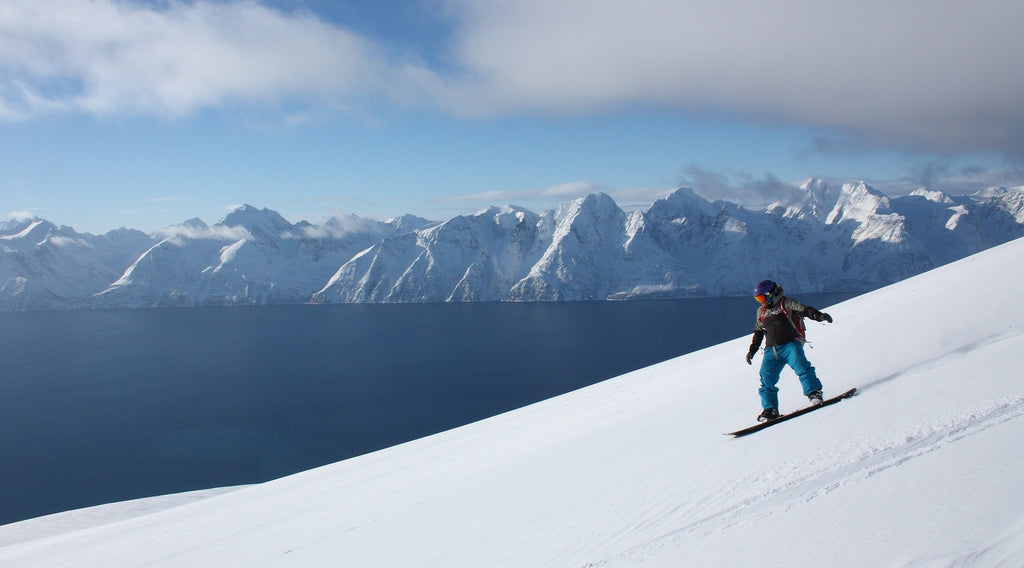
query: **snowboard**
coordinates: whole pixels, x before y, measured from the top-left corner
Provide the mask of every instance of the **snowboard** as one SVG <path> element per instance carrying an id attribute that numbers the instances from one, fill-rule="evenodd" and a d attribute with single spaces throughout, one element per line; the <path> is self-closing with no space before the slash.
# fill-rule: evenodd
<path id="1" fill-rule="evenodd" d="M 790 413 L 782 415 L 776 419 L 760 423 L 750 427 L 726 434 L 739 438 L 745 436 L 804 414 L 812 412 L 821 408 L 835 404 L 842 400 L 853 396 L 857 393 L 857 389 L 853 388 L 837 396 L 824 400 L 820 405 L 812 405 Z"/>

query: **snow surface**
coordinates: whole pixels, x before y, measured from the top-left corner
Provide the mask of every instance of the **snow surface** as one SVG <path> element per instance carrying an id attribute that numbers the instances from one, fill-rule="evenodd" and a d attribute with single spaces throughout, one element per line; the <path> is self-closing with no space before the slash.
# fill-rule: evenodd
<path id="1" fill-rule="evenodd" d="M 858 386 L 858 397 L 737 440 L 721 433 L 750 424 L 758 412 L 756 368 L 742 362 L 750 338 L 743 337 L 512 412 L 440 434 L 314 470 L 132 518 L 94 516 L 91 527 L 34 539 L 26 533 L 33 520 L 2 527 L 1 566 L 330 566 L 713 567 L 734 566 L 947 568 L 1024 566 L 1024 382 L 1021 373 L 1024 350 L 1018 285 L 1024 276 L 1024 240 L 1018 240 L 828 308 L 836 323 L 810 325 L 811 359 L 831 394 Z M 795 376 L 787 369 L 780 384 L 783 412 L 804 405 Z"/>

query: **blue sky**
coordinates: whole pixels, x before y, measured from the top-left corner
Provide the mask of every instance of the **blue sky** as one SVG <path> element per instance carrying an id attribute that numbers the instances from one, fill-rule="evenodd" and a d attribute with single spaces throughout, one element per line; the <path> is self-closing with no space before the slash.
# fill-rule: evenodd
<path id="1" fill-rule="evenodd" d="M 1022 3 L 885 0 L 852 2 L 684 2 L 677 0 L 380 0 L 369 2 L 314 0 L 5 0 L 0 9 L 0 215 L 33 214 L 95 234 L 125 225 L 150 231 L 194 217 L 213 223 L 241 202 L 277 210 L 291 220 L 321 221 L 338 212 L 383 219 L 408 212 L 439 220 L 508 202 L 539 211 L 591 191 L 605 191 L 625 207 L 643 207 L 682 184 L 691 185 L 708 197 L 756 203 L 810 176 L 857 178 L 880 183 L 903 179 L 940 186 L 947 180 L 1024 185 L 1024 43 L 1016 38 L 1024 23 Z"/>

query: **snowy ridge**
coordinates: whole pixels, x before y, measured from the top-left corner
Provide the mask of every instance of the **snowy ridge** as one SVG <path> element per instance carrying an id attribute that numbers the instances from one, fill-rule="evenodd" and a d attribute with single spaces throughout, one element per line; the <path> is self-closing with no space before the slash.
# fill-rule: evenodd
<path id="1" fill-rule="evenodd" d="M 359 302 L 549 301 L 740 295 L 767 273 L 789 283 L 792 291 L 871 290 L 1024 235 L 1024 189 L 995 188 L 969 196 L 952 196 L 924 187 L 906 196 L 890 199 L 863 182 L 838 183 L 814 178 L 802 185 L 795 200 L 754 211 L 723 201 L 710 202 L 683 187 L 641 211 L 624 212 L 607 194 L 592 194 L 538 214 L 514 206 L 494 207 L 439 223 L 408 216 L 381 223 L 352 216 L 334 218 L 321 225 L 289 222 L 276 212 L 243 205 L 212 226 L 196 218 L 152 235 L 122 229 L 97 238 L 38 219 L 0 223 L 0 310 L 24 309 L 236 305 Z"/>
<path id="2" fill-rule="evenodd" d="M 758 410 L 756 369 L 742 362 L 750 338 L 743 337 L 493 418 L 368 455 L 177 507 L 108 524 L 97 518 L 90 528 L 35 539 L 41 527 L 17 523 L 0 528 L 0 563 L 6 566 L 334 566 L 401 567 L 424 566 L 715 567 L 724 566 L 993 568 L 1024 565 L 1024 444 L 1024 386 L 1019 379 L 1024 342 L 1014 283 L 1024 277 L 1024 240 L 1017 240 L 828 308 L 836 323 L 810 325 L 811 357 L 829 393 L 859 387 L 858 397 L 737 440 L 721 433 L 752 422 Z M 787 370 L 780 385 L 783 411 L 806 405 L 793 374 Z"/>
<path id="3" fill-rule="evenodd" d="M 293 226 L 276 212 L 246 205 L 236 209 L 212 227 L 197 219 L 164 230 L 160 241 L 146 252 L 113 284 L 90 298 L 89 305 L 93 307 L 126 307 L 248 305 L 300 303 L 324 282 L 335 268 L 372 243 L 398 231 L 393 225 L 364 220 L 335 218 L 319 228 L 302 222 Z"/>
<path id="4" fill-rule="evenodd" d="M 144 251 L 152 245 L 153 238 L 139 231 L 121 229 L 99 236 L 77 233 L 71 227 L 59 226 L 42 219 L 32 218 L 0 223 L 0 310 L 45 309 L 56 307 L 80 307 L 86 298 L 105 289 Z"/>

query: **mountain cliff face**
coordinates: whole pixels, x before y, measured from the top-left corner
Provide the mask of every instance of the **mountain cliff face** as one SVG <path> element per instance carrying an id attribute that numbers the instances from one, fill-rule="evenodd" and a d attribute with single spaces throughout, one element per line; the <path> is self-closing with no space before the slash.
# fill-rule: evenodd
<path id="1" fill-rule="evenodd" d="M 364 249 L 403 230 L 410 231 L 428 224 L 425 220 L 406 218 L 386 224 L 357 218 L 333 219 L 323 226 L 314 226 L 304 222 L 293 225 L 275 212 L 246 205 L 235 210 L 214 226 L 208 226 L 200 220 L 193 220 L 165 230 L 162 238 L 146 251 L 115 281 L 87 301 L 92 307 L 126 307 L 256 305 L 305 302 L 328 279 L 333 271 Z M 399 225 L 412 228 L 399 229 Z"/>
<path id="2" fill-rule="evenodd" d="M 94 237 L 38 219 L 0 223 L 0 310 L 61 308 L 250 305 L 283 303 L 541 301 L 659 298 L 747 294 L 753 282 L 771 277 L 793 291 L 870 290 L 1024 235 L 1024 189 L 997 188 L 965 197 L 924 189 L 893 199 L 862 183 L 832 183 L 814 178 L 803 185 L 800 199 L 755 211 L 724 201 L 710 202 L 683 187 L 641 211 L 625 212 L 606 194 L 592 194 L 539 214 L 509 205 L 436 223 L 409 216 L 383 222 L 350 217 L 332 219 L 322 225 L 292 224 L 273 211 L 243 205 L 211 227 L 196 218 L 152 235 L 125 229 Z"/>
<path id="3" fill-rule="evenodd" d="M 315 302 L 407 302 L 440 301 L 489 301 L 505 299 L 510 287 L 519 280 L 524 270 L 528 270 L 537 230 L 538 215 L 512 206 L 501 209 L 491 208 L 470 216 L 459 216 L 441 224 L 387 238 L 360 253 L 340 267 L 324 288 L 312 296 Z"/>
<path id="4" fill-rule="evenodd" d="M 99 236 L 78 233 L 69 227 L 56 225 L 45 220 L 34 218 L 0 223 L 0 309 L 10 311 L 73 307 L 79 307 L 80 301 L 107 288 L 133 261 L 143 251 L 153 244 L 153 238 L 139 231 L 121 229 Z"/>

